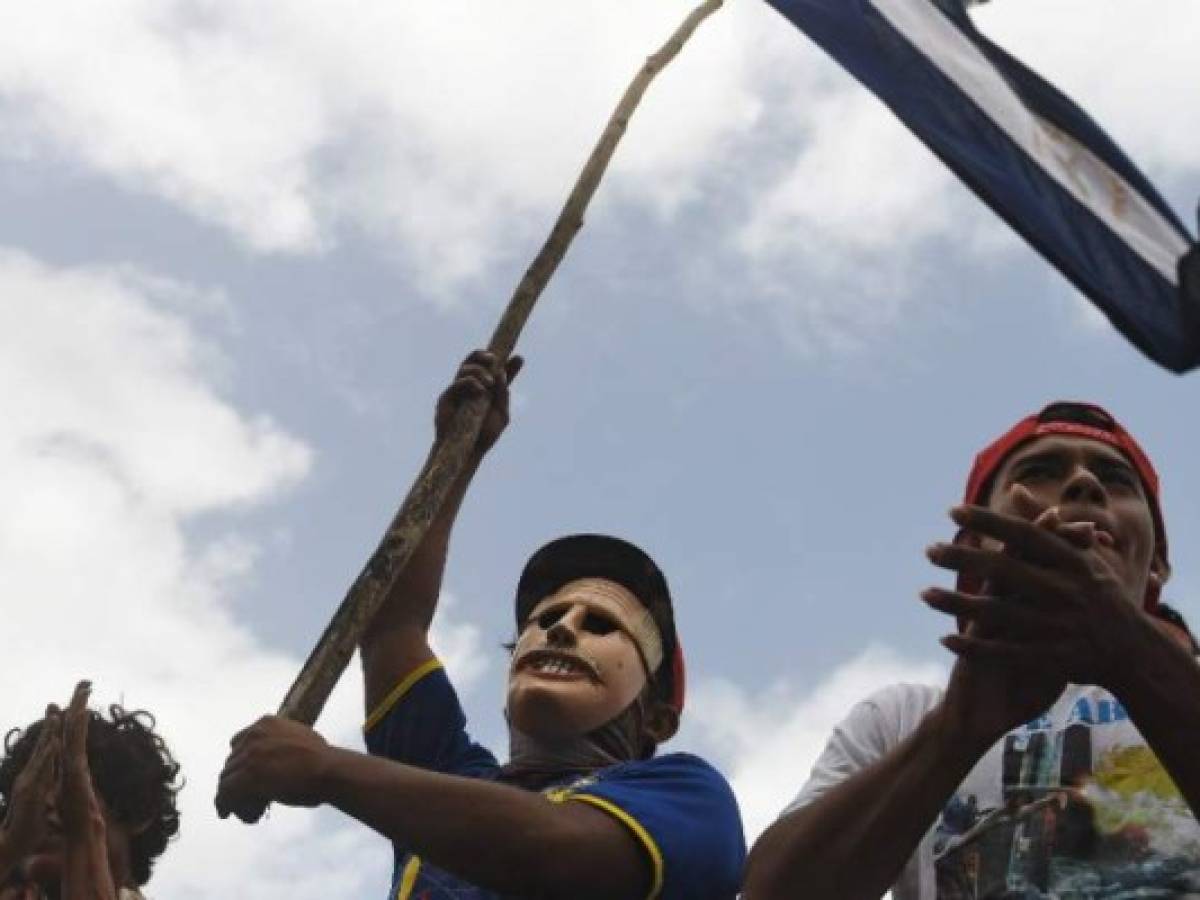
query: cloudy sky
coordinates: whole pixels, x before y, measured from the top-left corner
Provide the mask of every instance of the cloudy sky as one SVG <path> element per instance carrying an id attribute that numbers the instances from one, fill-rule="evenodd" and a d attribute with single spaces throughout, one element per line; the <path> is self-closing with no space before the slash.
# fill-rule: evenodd
<path id="1" fill-rule="evenodd" d="M 484 341 L 628 78 L 690 8 L 690 0 L 457 0 L 359 1 L 351 14 L 316 0 L 268 4 L 224 0 L 58 0 L 8 8 L 0 38 L 0 593 L 4 601 L 3 724 L 25 723 L 84 675 L 96 681 L 96 700 L 153 709 L 186 768 L 183 836 L 162 863 L 151 892 L 163 898 L 379 896 L 390 864 L 387 844 L 339 815 L 279 810 L 255 830 L 211 817 L 211 794 L 229 734 L 276 703 L 409 484 L 430 443 L 432 402 L 465 352 Z M 655 88 L 632 127 L 584 231 L 521 342 L 528 364 L 516 386 L 514 423 L 477 480 L 456 533 L 437 637 L 481 738 L 502 750 L 501 687 L 513 585 L 525 557 L 545 539 L 580 529 L 621 533 L 650 549 L 670 576 L 691 670 L 689 721 L 676 745 L 708 754 L 734 779 L 753 836 L 799 787 L 829 728 L 855 699 L 888 680 L 940 680 L 949 662 L 935 641 L 949 627 L 916 601 L 919 589 L 939 580 L 921 549 L 951 531 L 945 512 L 958 496 L 972 453 L 1010 421 L 1056 397 L 1099 400 L 1129 422 L 1162 470 L 1177 574 L 1167 596 L 1200 620 L 1200 571 L 1186 551 L 1200 542 L 1197 380 L 1166 375 L 1127 346 L 1071 289 L 991 217 L 878 105 L 760 0 L 731 0 Z M 1200 9 L 1193 0 L 995 0 L 977 12 L 982 28 L 1083 102 L 1140 162 L 1189 223 L 1200 191 L 1200 80 L 1194 77 Z M 362 693 L 352 668 L 320 725 L 329 739 L 354 745 Z"/>

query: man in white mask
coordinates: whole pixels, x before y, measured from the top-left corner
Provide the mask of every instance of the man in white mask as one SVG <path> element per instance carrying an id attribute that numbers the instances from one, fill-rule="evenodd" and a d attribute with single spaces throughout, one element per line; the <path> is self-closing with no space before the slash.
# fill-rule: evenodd
<path id="1" fill-rule="evenodd" d="M 221 815 L 253 810 L 264 802 L 335 806 L 391 839 L 396 860 L 389 899 L 516 898 L 732 900 L 738 890 L 745 850 L 737 804 L 725 779 L 704 761 L 684 753 L 656 755 L 657 746 L 675 735 L 684 701 L 683 661 L 666 580 L 649 556 L 624 540 L 598 535 L 576 535 L 553 541 L 530 558 L 518 582 L 515 606 L 517 633 L 509 667 L 506 712 L 510 728 L 510 757 L 506 765 L 469 737 L 457 695 L 426 640 L 439 596 L 451 527 L 472 476 L 508 421 L 508 384 L 520 368 L 519 357 L 505 365 L 483 351 L 470 355 L 437 405 L 436 429 L 442 436 L 457 404 L 483 393 L 492 403 L 469 470 L 362 641 L 367 717 L 365 732 L 371 756 L 329 747 L 313 730 L 270 716 L 235 737 L 216 801 Z"/>

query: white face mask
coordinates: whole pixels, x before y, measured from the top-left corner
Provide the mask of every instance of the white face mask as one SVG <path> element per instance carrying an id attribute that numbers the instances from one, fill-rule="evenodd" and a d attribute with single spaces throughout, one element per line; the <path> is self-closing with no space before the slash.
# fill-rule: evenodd
<path id="1" fill-rule="evenodd" d="M 535 605 L 515 646 L 508 680 L 507 705 L 511 727 L 537 740 L 552 743 L 592 733 L 624 712 L 647 687 L 653 671 L 663 663 L 662 638 L 653 620 L 636 596 L 619 584 L 602 578 L 582 578 L 568 583 Z"/>
<path id="2" fill-rule="evenodd" d="M 531 620 L 543 611 L 562 605 L 584 604 L 613 620 L 636 644 L 647 670 L 648 677 L 652 677 L 662 663 L 664 654 L 661 633 L 650 612 L 633 593 L 620 584 L 604 578 L 590 577 L 573 580 L 562 586 L 552 595 L 539 602 L 530 614 Z"/>

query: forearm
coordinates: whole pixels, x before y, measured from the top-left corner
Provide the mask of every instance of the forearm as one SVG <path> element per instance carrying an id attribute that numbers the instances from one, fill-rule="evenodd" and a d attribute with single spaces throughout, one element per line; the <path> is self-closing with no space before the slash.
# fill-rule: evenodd
<path id="1" fill-rule="evenodd" d="M 431 624 L 440 595 L 452 528 L 470 483 L 480 463 L 479 457 L 472 457 L 422 541 L 392 587 L 382 606 L 364 633 L 361 643 L 365 680 L 365 707 L 369 715 L 401 678 L 432 655 L 425 637 Z"/>
<path id="2" fill-rule="evenodd" d="M 416 623 L 428 629 L 435 611 L 442 584 L 451 532 L 467 490 L 481 462 L 481 457 L 472 455 L 421 542 L 400 574 L 364 637 L 364 643 L 368 642 L 374 635 L 398 624 Z M 430 454 L 436 453 L 436 445 Z"/>
<path id="3" fill-rule="evenodd" d="M 583 849 L 587 837 L 575 829 L 571 811 L 539 794 L 493 782 L 435 773 L 375 757 L 331 748 L 322 792 L 327 802 L 438 867 L 471 883 L 504 895 L 541 897 L 614 897 L 626 896 L 605 885 L 602 861 Z M 572 879 L 562 863 L 571 860 L 578 877 Z M 586 870 L 600 861 L 595 873 Z"/>
<path id="4" fill-rule="evenodd" d="M 942 705 L 926 717 L 915 732 L 878 763 L 852 776 L 811 804 L 777 821 L 760 839 L 750 855 L 744 897 L 748 900 L 797 897 L 848 900 L 880 897 L 889 889 L 952 794 L 988 746 L 982 741 L 971 744 L 956 734 Z"/>
<path id="5" fill-rule="evenodd" d="M 1194 814 L 1200 819 L 1200 663 L 1190 654 L 1148 624 L 1134 635 L 1140 651 L 1126 658 L 1136 660 L 1136 664 L 1123 663 L 1120 681 L 1113 686 L 1113 691 L 1178 788 Z"/>

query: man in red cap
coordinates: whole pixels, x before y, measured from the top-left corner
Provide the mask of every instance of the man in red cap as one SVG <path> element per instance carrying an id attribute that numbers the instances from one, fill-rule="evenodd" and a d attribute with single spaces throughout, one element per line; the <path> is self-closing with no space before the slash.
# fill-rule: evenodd
<path id="1" fill-rule="evenodd" d="M 649 555 L 623 540 L 599 535 L 576 535 L 553 541 L 532 556 L 518 581 L 515 605 L 517 638 L 511 649 L 506 706 L 511 756 L 505 765 L 469 737 L 459 698 L 426 640 L 440 591 L 451 527 L 474 472 L 508 422 L 508 384 L 520 368 L 519 357 L 506 365 L 481 350 L 469 357 L 437 405 L 436 431 L 442 437 L 458 403 L 481 393 L 493 400 L 472 464 L 362 641 L 369 755 L 329 747 L 311 728 L 267 716 L 235 737 L 216 799 L 219 813 L 246 816 L 270 800 L 292 805 L 332 804 L 387 837 L 394 846 L 394 875 L 388 898 L 423 900 L 515 898 L 734 900 L 740 881 L 746 850 L 736 801 L 725 779 L 703 760 L 685 753 L 655 755 L 658 745 L 675 735 L 684 703 L 683 661 L 666 580 Z"/>
<path id="2" fill-rule="evenodd" d="M 931 608 L 956 618 L 959 629 L 941 642 L 958 657 L 946 689 L 895 684 L 856 706 L 836 729 L 797 800 L 761 838 L 751 854 L 744 896 L 749 900 L 769 898 L 878 898 L 890 888 L 896 900 L 1063 897 L 1200 897 L 1200 665 L 1154 613 L 1170 569 L 1157 474 L 1135 440 L 1104 410 L 1087 404 L 1057 403 L 1023 420 L 979 455 L 969 478 L 964 505 L 950 511 L 959 535 L 927 550 L 931 562 L 958 575 L 956 589 L 929 588 L 921 596 Z"/>

